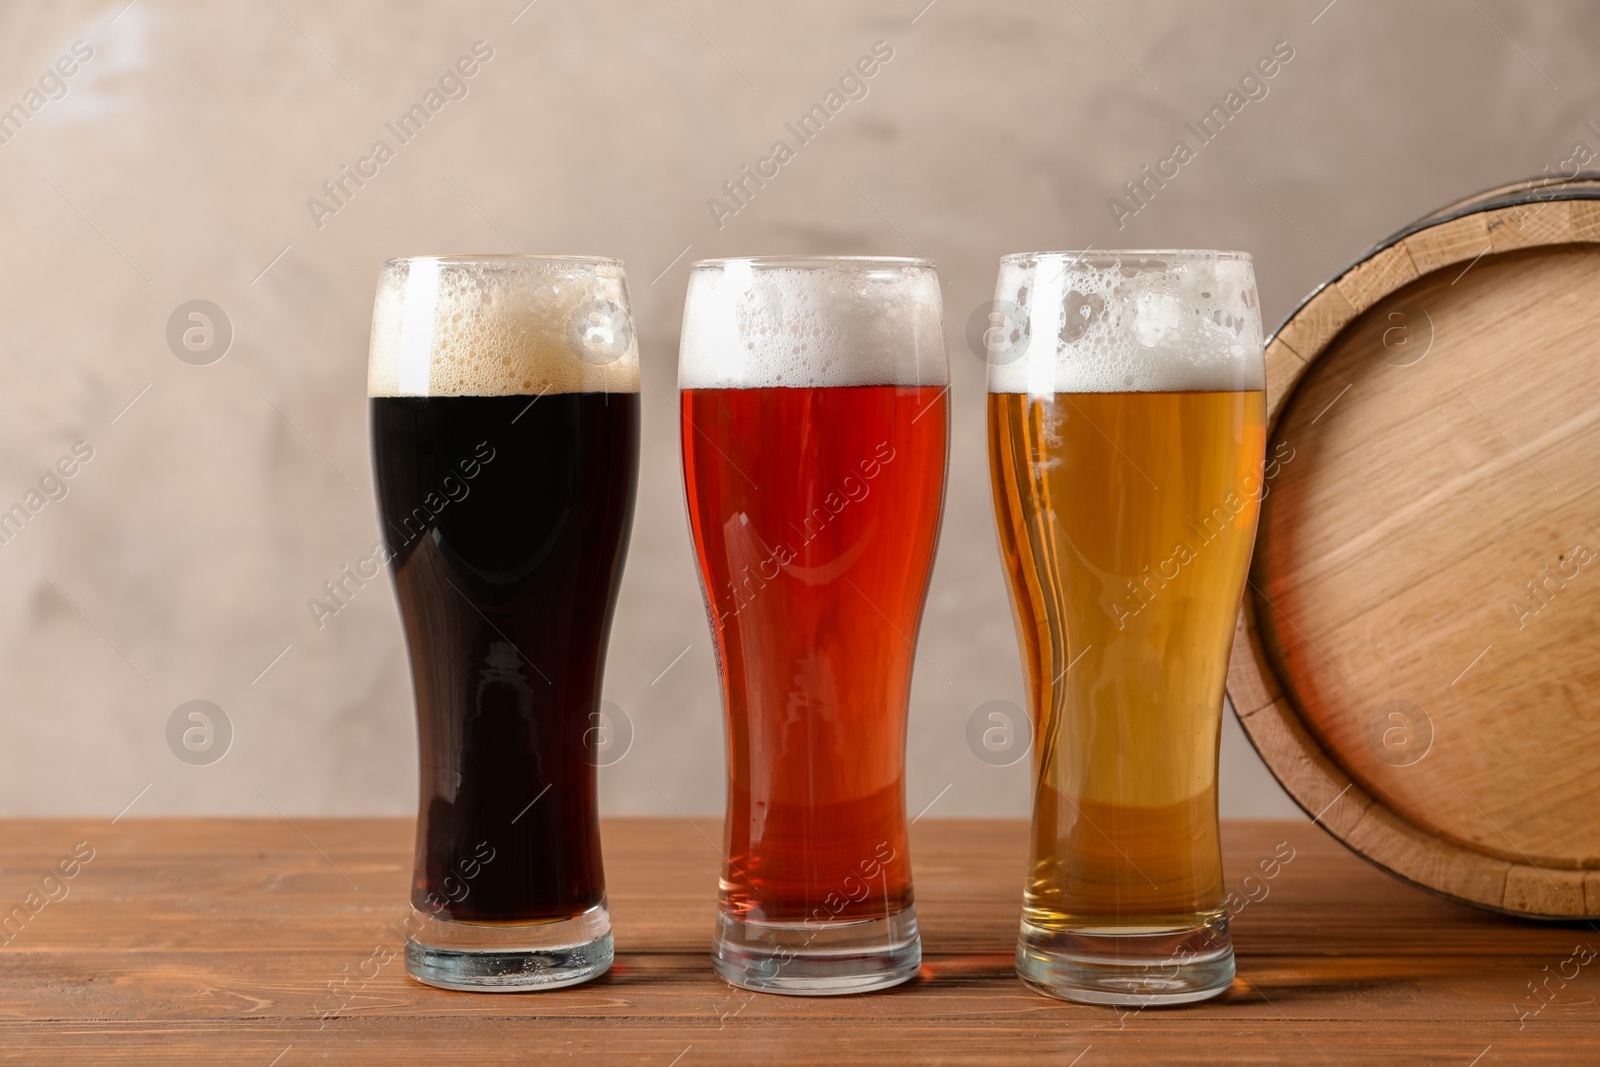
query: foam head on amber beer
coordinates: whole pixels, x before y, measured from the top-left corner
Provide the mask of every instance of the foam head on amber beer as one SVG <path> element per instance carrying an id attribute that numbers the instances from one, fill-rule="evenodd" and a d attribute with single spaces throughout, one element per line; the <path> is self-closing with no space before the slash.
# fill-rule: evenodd
<path id="1" fill-rule="evenodd" d="M 691 270 L 683 326 L 679 368 L 680 389 L 814 388 L 877 385 L 944 386 L 949 382 L 942 336 L 942 299 L 933 264 L 913 259 L 846 257 L 822 259 L 757 258 L 702 261 Z"/>
<path id="2" fill-rule="evenodd" d="M 640 384 L 637 344 L 634 337 L 623 265 L 614 259 L 574 257 L 473 256 L 396 259 L 383 264 L 376 299 L 369 355 L 369 396 L 493 396 L 588 392 L 639 392 Z"/>
<path id="3" fill-rule="evenodd" d="M 1012 332 L 1004 346 L 990 350 L 989 392 L 1030 394 L 1219 391 L 1261 390 L 1266 387 L 1259 308 L 1251 258 L 1246 253 L 1203 251 L 1081 252 L 1022 253 L 1003 257 L 996 289 L 996 308 L 1013 320 L 1000 324 Z"/>

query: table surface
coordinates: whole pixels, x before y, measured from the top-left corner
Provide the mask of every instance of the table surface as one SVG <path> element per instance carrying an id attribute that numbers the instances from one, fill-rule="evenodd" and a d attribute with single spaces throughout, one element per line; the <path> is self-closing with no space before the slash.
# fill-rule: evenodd
<path id="1" fill-rule="evenodd" d="M 1240 975 L 1227 994 L 1202 1006 L 1134 1011 L 1074 1005 L 1030 994 L 1011 971 L 1027 827 L 1015 821 L 928 820 L 913 827 L 912 849 L 925 962 L 919 978 L 891 992 L 847 997 L 797 998 L 745 993 L 714 978 L 707 953 L 719 863 L 716 820 L 608 819 L 603 832 L 617 955 L 610 973 L 584 986 L 534 995 L 466 994 L 428 988 L 407 977 L 398 954 L 410 872 L 411 821 L 394 819 L 9 820 L 0 825 L 0 906 L 39 909 L 0 939 L 0 1062 L 301 1064 L 313 1062 L 698 1065 L 705 1064 L 1074 1064 L 1244 1062 L 1502 1064 L 1600 1059 L 1600 934 L 1594 925 L 1536 923 L 1475 910 L 1425 893 L 1372 868 L 1307 822 L 1227 822 L 1223 837 Z M 349 1004 L 335 1013 L 334 982 L 351 990 Z M 76 876 L 44 881 L 64 858 Z"/>

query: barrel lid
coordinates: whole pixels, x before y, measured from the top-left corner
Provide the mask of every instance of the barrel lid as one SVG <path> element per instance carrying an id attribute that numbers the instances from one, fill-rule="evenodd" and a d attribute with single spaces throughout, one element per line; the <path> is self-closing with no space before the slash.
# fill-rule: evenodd
<path id="1" fill-rule="evenodd" d="M 1228 689 L 1245 731 L 1286 790 L 1327 830 L 1361 855 L 1411 882 L 1467 902 L 1513 913 L 1550 918 L 1600 917 L 1600 196 L 1600 174 L 1562 180 L 1534 179 L 1485 191 L 1432 213 L 1375 246 L 1297 307 L 1267 343 L 1269 433 L 1260 532 L 1233 653 Z"/>

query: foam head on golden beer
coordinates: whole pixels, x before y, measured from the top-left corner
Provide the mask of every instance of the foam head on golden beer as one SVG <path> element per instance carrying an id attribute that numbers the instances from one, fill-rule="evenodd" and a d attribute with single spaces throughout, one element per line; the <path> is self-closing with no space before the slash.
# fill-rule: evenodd
<path id="1" fill-rule="evenodd" d="M 1203 927 L 1221 912 L 1223 897 L 1216 833 L 1216 765 L 1223 683 L 1261 497 L 1265 409 L 1261 328 L 1251 260 L 1238 252 L 1027 254 L 1003 259 L 996 294 L 998 343 L 990 343 L 988 422 L 996 512 L 1037 729 L 1034 839 L 1024 927 L 1082 929 Z"/>
<path id="2" fill-rule="evenodd" d="M 1001 337 L 990 349 L 989 392 L 1010 394 L 1163 393 L 1194 391 L 1261 391 L 1265 389 L 1259 309 L 1251 258 L 1241 252 L 1137 253 L 1031 253 L 1004 257 L 996 290 L 996 305 L 1008 319 L 1001 327 L 1018 332 L 1015 342 Z"/>

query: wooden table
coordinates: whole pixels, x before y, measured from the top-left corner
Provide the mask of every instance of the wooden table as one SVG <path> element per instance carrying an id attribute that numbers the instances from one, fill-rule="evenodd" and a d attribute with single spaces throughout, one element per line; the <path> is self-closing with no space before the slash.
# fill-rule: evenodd
<path id="1" fill-rule="evenodd" d="M 919 980 L 885 994 L 815 999 L 746 994 L 715 979 L 707 955 L 718 863 L 715 820 L 610 820 L 604 829 L 617 950 L 613 971 L 589 985 L 536 995 L 461 994 L 428 988 L 407 977 L 397 951 L 410 870 L 411 822 L 404 820 L 9 820 L 0 827 L 0 903 L 41 905 L 0 950 L 0 1062 L 276 1064 L 335 1063 L 591 1063 L 693 1067 L 703 1064 L 855 1064 L 1376 1063 L 1498 1064 L 1600 1060 L 1599 932 L 1588 924 L 1547 925 L 1493 915 L 1439 899 L 1372 869 L 1307 822 L 1227 823 L 1224 835 L 1229 884 L 1243 904 L 1234 921 L 1240 978 L 1223 998 L 1198 1007 L 1131 1012 L 1066 1004 L 1028 993 L 1011 973 L 1026 827 L 1011 821 L 927 821 L 914 827 L 912 843 L 926 962 Z M 40 882 L 81 841 L 94 857 L 70 879 Z M 348 980 L 350 1004 L 339 1012 L 329 986 Z M 1294 857 L 1264 878 L 1258 865 L 1291 849 Z"/>

